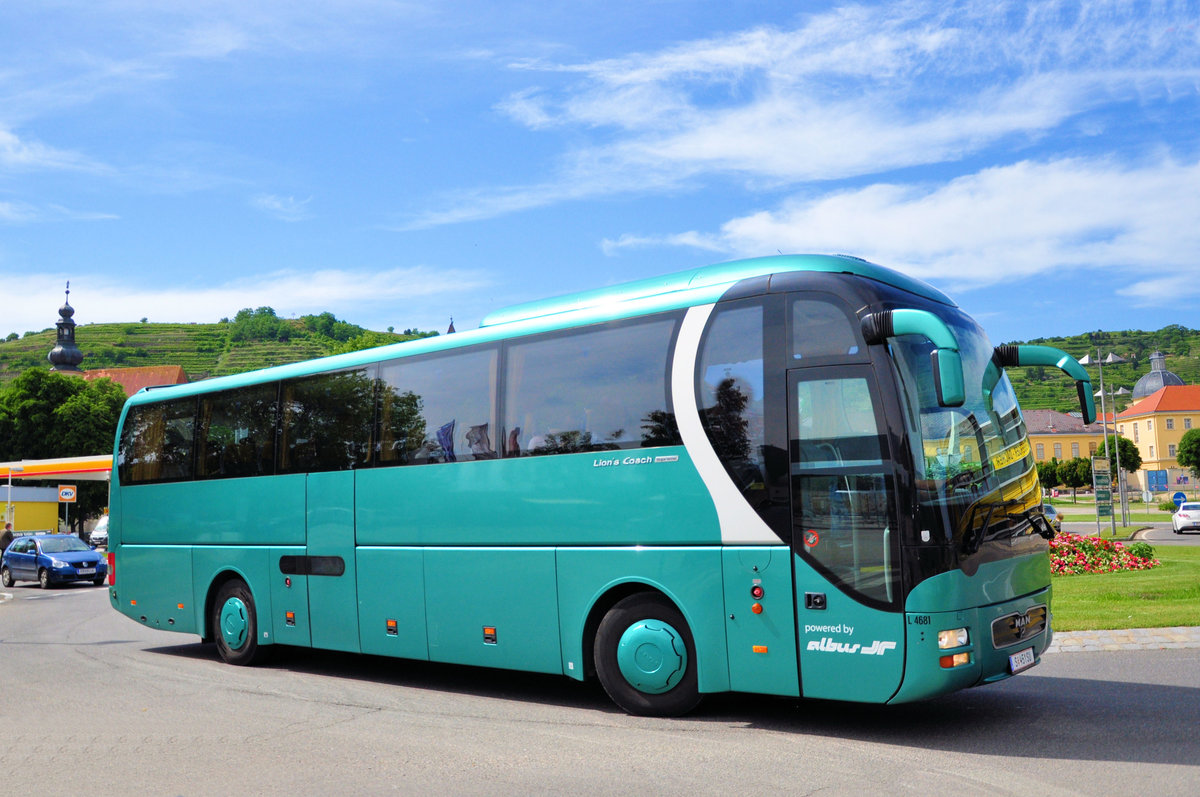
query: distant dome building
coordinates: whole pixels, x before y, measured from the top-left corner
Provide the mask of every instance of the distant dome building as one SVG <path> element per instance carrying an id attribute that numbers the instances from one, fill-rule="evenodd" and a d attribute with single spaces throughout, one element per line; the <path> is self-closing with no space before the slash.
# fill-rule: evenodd
<path id="1" fill-rule="evenodd" d="M 1135 385 L 1132 392 L 1132 400 L 1136 402 L 1149 396 L 1166 386 L 1181 386 L 1185 384 L 1181 378 L 1172 372 L 1165 370 L 1165 355 L 1160 351 L 1156 351 L 1150 355 L 1151 371 L 1140 378 Z"/>

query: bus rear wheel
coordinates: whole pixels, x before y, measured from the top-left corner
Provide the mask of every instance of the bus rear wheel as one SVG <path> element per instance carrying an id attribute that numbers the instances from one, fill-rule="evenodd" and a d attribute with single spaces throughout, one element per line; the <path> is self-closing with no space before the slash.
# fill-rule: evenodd
<path id="1" fill-rule="evenodd" d="M 238 578 L 226 582 L 220 587 L 213 605 L 210 624 L 219 655 L 225 662 L 235 665 L 249 665 L 262 661 L 266 650 L 258 645 L 257 614 L 252 594 L 248 586 Z"/>
<path id="2" fill-rule="evenodd" d="M 686 714 L 697 706 L 701 699 L 697 683 L 694 640 L 683 616 L 669 600 L 655 594 L 637 594 L 625 598 L 608 611 L 599 625 L 595 642 L 594 659 L 597 675 L 607 694 L 620 708 L 633 715 L 668 717 Z"/>

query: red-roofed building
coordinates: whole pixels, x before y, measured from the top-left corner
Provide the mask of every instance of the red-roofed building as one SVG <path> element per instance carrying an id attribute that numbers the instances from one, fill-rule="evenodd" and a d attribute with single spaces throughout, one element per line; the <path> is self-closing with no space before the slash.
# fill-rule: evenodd
<path id="1" fill-rule="evenodd" d="M 1184 433 L 1193 428 L 1200 427 L 1200 385 L 1167 385 L 1137 401 L 1129 408 L 1117 415 L 1118 432 L 1129 439 L 1138 447 L 1143 459 L 1141 471 L 1129 475 L 1131 485 L 1138 489 L 1150 489 L 1156 492 L 1172 492 L 1185 486 L 1193 487 L 1189 470 L 1180 467 L 1176 459 L 1177 447 Z"/>
<path id="2" fill-rule="evenodd" d="M 163 365 L 159 366 L 147 366 L 90 370 L 83 373 L 83 377 L 88 380 L 107 378 L 122 386 L 127 396 L 132 396 L 142 388 L 167 385 L 186 384 L 189 380 L 183 368 L 178 365 Z"/>

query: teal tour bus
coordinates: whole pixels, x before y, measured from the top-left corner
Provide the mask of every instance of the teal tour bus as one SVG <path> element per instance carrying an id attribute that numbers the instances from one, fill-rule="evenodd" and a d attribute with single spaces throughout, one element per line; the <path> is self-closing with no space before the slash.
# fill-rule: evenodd
<path id="1" fill-rule="evenodd" d="M 1005 367 L 1053 365 L 1076 379 L 1083 415 L 1095 418 L 1087 373 L 1064 352 L 1041 346 L 993 346 L 976 323 L 930 285 L 854 257 L 809 255 L 742 260 L 509 308 L 490 315 L 474 330 L 138 393 L 127 401 L 118 429 L 110 501 L 108 589 L 114 609 L 149 627 L 198 635 L 231 664 L 255 664 L 277 644 L 598 679 L 618 707 L 635 714 L 669 716 L 690 712 L 706 693 L 730 691 L 897 704 L 1002 680 L 1036 664 L 1052 639 L 1049 528 L 1024 422 Z"/>

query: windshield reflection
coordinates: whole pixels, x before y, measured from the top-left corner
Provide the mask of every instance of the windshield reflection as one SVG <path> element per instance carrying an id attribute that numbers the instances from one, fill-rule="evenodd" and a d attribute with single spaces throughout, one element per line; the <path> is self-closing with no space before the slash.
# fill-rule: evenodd
<path id="1" fill-rule="evenodd" d="M 955 314 L 946 318 L 958 339 L 963 366 L 966 400 L 961 407 L 940 407 L 937 401 L 931 362 L 932 343 L 920 336 L 904 336 L 892 339 L 891 352 L 907 396 L 908 426 L 913 439 L 914 472 L 922 516 L 918 528 L 962 540 L 967 554 L 988 536 L 1027 534 L 1033 529 L 1024 515 L 1040 501 L 1036 470 L 1015 393 L 1007 375 L 992 362 L 993 349 L 982 330 L 966 316 Z"/>

